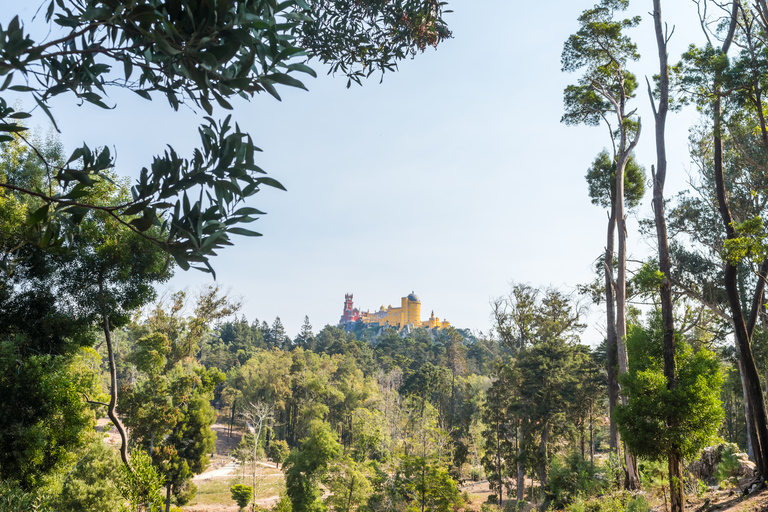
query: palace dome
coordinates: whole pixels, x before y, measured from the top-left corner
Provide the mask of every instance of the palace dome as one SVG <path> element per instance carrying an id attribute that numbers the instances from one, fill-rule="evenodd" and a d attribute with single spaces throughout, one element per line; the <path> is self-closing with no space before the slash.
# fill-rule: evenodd
<path id="1" fill-rule="evenodd" d="M 412 293 L 407 296 L 407 298 L 409 301 L 416 302 L 420 302 L 420 301 L 419 297 L 412 292 Z"/>

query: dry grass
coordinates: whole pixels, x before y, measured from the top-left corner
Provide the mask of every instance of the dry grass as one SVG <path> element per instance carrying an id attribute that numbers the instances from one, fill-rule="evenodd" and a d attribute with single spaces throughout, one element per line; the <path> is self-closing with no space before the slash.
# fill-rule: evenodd
<path id="1" fill-rule="evenodd" d="M 192 503 L 182 509 L 186 512 L 237 512 L 238 508 L 231 496 L 230 487 L 235 484 L 252 485 L 252 470 L 250 466 L 245 468 L 245 476 L 242 468 L 230 475 L 214 477 L 206 477 L 207 472 L 211 472 L 231 462 L 230 455 L 240 440 L 242 433 L 236 429 L 232 432 L 231 438 L 222 418 L 222 423 L 216 423 L 212 428 L 217 432 L 216 453 L 212 459 L 208 471 L 195 478 L 195 482 L 198 487 L 198 493 Z M 270 464 L 260 464 L 257 468 L 257 504 L 262 507 L 269 508 L 279 499 L 280 493 L 284 487 L 284 477 L 282 472 Z"/>
<path id="2" fill-rule="evenodd" d="M 252 478 L 248 474 L 244 479 L 240 474 L 232 476 L 197 480 L 198 492 L 194 505 L 189 506 L 184 510 L 202 510 L 197 505 L 218 505 L 235 506 L 230 494 L 230 487 L 235 484 L 252 485 Z M 257 502 L 260 506 L 271 505 L 279 498 L 280 493 L 284 487 L 284 481 L 282 473 L 264 468 L 262 475 L 257 477 L 257 487 L 258 491 Z"/>

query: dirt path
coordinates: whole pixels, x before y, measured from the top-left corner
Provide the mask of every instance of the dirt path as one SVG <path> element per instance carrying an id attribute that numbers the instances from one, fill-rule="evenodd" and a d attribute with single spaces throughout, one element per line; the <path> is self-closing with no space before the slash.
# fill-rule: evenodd
<path id="1" fill-rule="evenodd" d="M 215 446 L 215 452 L 212 457 L 208 468 L 202 473 L 193 477 L 193 481 L 198 481 L 213 478 L 220 478 L 229 476 L 235 473 L 240 466 L 232 457 L 232 455 L 239 444 L 242 437 L 242 432 L 236 429 L 232 430 L 231 435 L 227 424 L 217 422 L 211 428 L 216 432 L 217 436 Z M 224 420 L 220 417 L 218 421 Z"/>
<path id="2" fill-rule="evenodd" d="M 209 501 L 212 486 L 215 490 L 220 487 L 225 491 L 217 490 L 212 492 L 220 494 L 217 499 L 218 503 L 192 504 L 183 507 L 184 512 L 238 512 L 238 507 L 232 503 L 227 489 L 231 483 L 238 481 L 240 474 L 244 470 L 249 486 L 252 467 L 250 463 L 244 468 L 232 457 L 244 433 L 234 428 L 231 435 L 225 418 L 220 417 L 218 422 L 211 427 L 217 434 L 215 453 L 211 460 L 211 464 L 206 471 L 193 477 L 196 484 L 208 490 Z M 274 489 L 276 485 L 280 487 L 279 481 L 283 478 L 282 471 L 276 469 L 274 464 L 267 462 L 258 462 L 259 470 L 258 478 L 262 480 L 261 497 L 256 500 L 258 506 L 268 509 L 274 506 L 279 499 L 279 494 Z"/>
<path id="3" fill-rule="evenodd" d="M 209 468 L 202 473 L 194 476 L 192 480 L 197 481 L 205 480 L 215 478 L 221 478 L 228 477 L 237 473 L 241 466 L 238 462 L 231 462 L 219 468 Z"/>
<path id="4" fill-rule="evenodd" d="M 691 512 L 698 511 L 705 512 L 762 512 L 768 510 L 768 488 L 754 493 L 746 498 L 742 496 L 738 489 L 711 492 L 700 498 L 696 497 L 689 497 L 686 501 L 686 511 Z M 664 512 L 665 508 L 664 504 L 654 508 L 654 512 Z"/>
<path id="5" fill-rule="evenodd" d="M 221 423 L 218 421 L 222 421 L 225 419 L 220 417 L 215 424 L 211 428 L 217 433 L 216 448 L 216 454 L 225 455 L 231 455 L 237 447 L 240 442 L 242 436 L 242 432 L 236 429 L 233 429 L 230 436 L 229 428 L 226 422 Z"/>

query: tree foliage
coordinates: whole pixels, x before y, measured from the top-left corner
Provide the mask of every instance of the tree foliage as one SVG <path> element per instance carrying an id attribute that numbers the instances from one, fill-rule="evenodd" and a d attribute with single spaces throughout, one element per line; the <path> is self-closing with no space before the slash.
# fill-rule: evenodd
<path id="1" fill-rule="evenodd" d="M 13 340 L 0 343 L 0 404 L 5 412 L 0 417 L 0 478 L 18 480 L 27 491 L 39 487 L 51 476 L 71 462 L 72 454 L 76 453 L 88 443 L 95 421 L 95 413 L 85 400 L 102 400 L 103 394 L 97 371 L 101 360 L 93 349 L 84 349 L 73 356 L 33 355 L 19 359 Z"/>
<path id="2" fill-rule="evenodd" d="M 231 243 L 231 236 L 260 234 L 242 227 L 264 212 L 242 203 L 264 187 L 284 188 L 256 164 L 254 141 L 227 117 L 220 122 L 212 117 L 214 102 L 227 111 L 232 109 L 231 99 L 266 92 L 279 99 L 277 86 L 306 88 L 296 75 L 316 75 L 306 62 L 313 56 L 356 81 L 376 71 L 394 70 L 397 61 L 451 36 L 442 18 L 444 3 L 433 0 L 364 1 L 352 3 L 334 0 L 305 1 L 243 0 L 232 2 L 165 1 L 133 2 L 88 0 L 84 2 L 50 0 L 44 14 L 52 39 L 35 40 L 16 15 L 0 29 L 0 91 L 20 93 L 43 110 L 55 125 L 50 106 L 53 99 L 64 94 L 105 109 L 108 90 L 115 87 L 130 89 L 146 100 L 163 97 L 175 111 L 185 103 L 208 113 L 199 129 L 200 147 L 185 159 L 171 147 L 142 170 L 128 197 L 114 204 L 104 205 L 83 199 L 94 185 L 108 178 L 106 173 L 115 163 L 108 146 L 93 150 L 84 144 L 61 164 L 37 152 L 42 164 L 57 183 L 56 192 L 0 181 L 0 186 L 40 198 L 44 202 L 28 219 L 46 230 L 45 246 L 70 244 L 85 213 L 95 209 L 171 254 L 183 269 L 193 266 L 212 272 L 207 258 Z M 19 120 L 29 117 L 28 110 L 15 110 L 0 96 L 0 140 L 9 141 L 16 132 L 33 150 L 37 148 L 25 135 Z"/>
<path id="3" fill-rule="evenodd" d="M 246 485 L 242 484 L 235 484 L 231 486 L 230 490 L 232 498 L 237 504 L 240 510 L 244 510 L 250 501 L 253 490 L 251 486 Z"/>
<path id="4" fill-rule="evenodd" d="M 103 439 L 96 437 L 83 449 L 84 453 L 75 463 L 74 467 L 65 477 L 60 495 L 55 498 L 54 505 L 56 509 L 77 511 L 82 510 L 118 510 L 123 503 L 118 484 L 115 480 L 115 476 L 121 473 L 121 462 L 116 450 L 104 443 Z"/>
<path id="5" fill-rule="evenodd" d="M 615 203 L 616 177 L 616 162 L 607 151 L 602 151 L 597 156 L 588 170 L 586 177 L 589 189 L 589 195 L 593 204 L 606 208 L 611 209 Z M 645 185 L 646 177 L 644 168 L 637 163 L 634 155 L 630 155 L 626 165 L 624 190 L 627 209 L 637 208 L 645 193 Z"/>
<path id="6" fill-rule="evenodd" d="M 164 479 L 153 465 L 150 456 L 140 451 L 136 451 L 131 454 L 132 465 L 130 469 L 125 465 L 121 465 L 117 480 L 120 491 L 126 503 L 121 507 L 121 512 L 160 512 L 163 508 L 162 488 L 164 483 Z"/>
<path id="7" fill-rule="evenodd" d="M 585 10 L 578 19 L 580 29 L 566 40 L 561 58 L 562 70 L 568 72 L 585 70 L 577 85 L 571 85 L 566 88 L 564 94 L 565 113 L 561 121 L 569 125 L 585 124 L 591 126 L 606 123 L 615 139 L 622 130 L 628 129 L 632 132 L 633 122 L 621 111 L 618 125 L 608 120 L 625 100 L 634 97 L 638 85 L 636 77 L 626 69 L 627 62 L 640 59 L 637 47 L 624 32 L 638 25 L 641 19 L 637 17 L 620 20 L 615 19 L 616 14 L 628 8 L 628 0 L 603 0 L 591 9 Z"/>
<path id="8" fill-rule="evenodd" d="M 327 423 L 315 420 L 310 426 L 311 430 L 309 436 L 302 441 L 299 449 L 293 451 L 285 462 L 286 488 L 294 512 L 324 512 L 327 508 L 321 499 L 322 492 L 319 485 L 325 478 L 330 465 L 336 462 L 342 452 L 342 448 L 333 432 Z"/>
<path id="9" fill-rule="evenodd" d="M 677 386 L 670 390 L 663 372 L 663 350 L 659 318 L 656 314 L 648 327 L 631 326 L 628 341 L 628 349 L 630 353 L 630 370 L 622 379 L 622 384 L 627 393 L 628 401 L 626 406 L 620 406 L 615 413 L 624 439 L 638 455 L 657 460 L 665 460 L 672 445 L 678 447 L 682 456 L 688 458 L 697 456 L 700 450 L 714 441 L 717 437 L 719 426 L 724 416 L 720 396 L 723 379 L 719 361 L 714 353 L 703 347 L 695 349 L 683 339 L 678 339 L 676 359 L 677 363 Z"/>
<path id="10" fill-rule="evenodd" d="M 210 428 L 216 418 L 216 413 L 210 403 L 216 386 L 224 381 L 225 375 L 216 368 L 207 369 L 191 357 L 199 352 L 199 345 L 210 328 L 210 321 L 230 315 L 237 310 L 226 297 L 219 297 L 217 288 L 210 287 L 199 295 L 192 317 L 184 317 L 185 293 L 175 294 L 171 305 L 167 310 L 161 303 L 154 308 L 144 323 L 132 325 L 132 335 L 140 337 L 131 356 L 139 375 L 120 388 L 121 410 L 126 425 L 131 428 L 133 440 L 152 456 L 153 463 L 165 477 L 166 485 L 172 492 L 177 502 L 182 505 L 194 496 L 195 488 L 191 481 L 192 474 L 199 474 L 207 467 L 209 456 L 214 450 L 216 434 Z"/>

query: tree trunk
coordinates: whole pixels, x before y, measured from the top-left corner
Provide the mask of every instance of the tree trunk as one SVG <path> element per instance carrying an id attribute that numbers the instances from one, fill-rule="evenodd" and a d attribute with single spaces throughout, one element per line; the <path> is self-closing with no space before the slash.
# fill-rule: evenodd
<path id="1" fill-rule="evenodd" d="M 637 133 L 631 144 L 627 139 L 627 133 L 623 126 L 625 112 L 624 111 L 626 98 L 622 95 L 620 99 L 619 119 L 622 127 L 620 137 L 619 152 L 616 171 L 615 192 L 615 211 L 618 235 L 618 263 L 616 285 L 616 333 L 619 375 L 626 373 L 628 368 L 628 360 L 626 348 L 626 236 L 627 235 L 625 205 L 625 189 L 624 185 L 626 166 L 632 150 L 639 139 L 639 124 Z M 638 472 L 635 458 L 625 446 L 625 466 L 626 476 L 625 487 L 630 490 L 639 489 L 640 485 Z M 626 397 L 622 396 L 622 404 L 626 406 Z"/>
<path id="2" fill-rule="evenodd" d="M 738 267 L 729 261 L 724 261 L 725 289 L 734 325 L 734 332 L 742 366 L 747 396 L 747 402 L 752 421 L 755 426 L 756 434 L 753 444 L 756 464 L 760 475 L 768 475 L 766 464 L 768 460 L 768 419 L 758 372 L 751 346 L 751 339 L 757 316 L 754 305 L 749 327 L 746 322 L 739 298 L 738 281 Z M 715 97 L 714 112 L 714 173 L 718 205 L 728 239 L 733 239 L 737 237 L 726 195 L 723 165 L 723 145 L 721 136 L 722 122 L 722 111 L 721 100 L 719 94 Z M 765 281 L 759 278 L 755 295 L 761 296 Z M 736 16 L 738 7 L 734 7 L 733 20 Z M 724 43 L 723 52 L 727 52 L 727 47 Z"/>
<path id="3" fill-rule="evenodd" d="M 636 456 L 629 450 L 625 443 L 624 450 L 625 472 L 625 478 L 624 487 L 628 490 L 639 490 L 640 486 L 639 473 Z"/>
<path id="4" fill-rule="evenodd" d="M 252 499 L 255 506 L 257 489 L 256 486 L 256 468 L 257 462 L 256 458 L 258 446 L 258 444 L 264 421 L 265 415 L 258 416 L 258 430 L 254 429 L 254 441 L 253 464 L 253 476 Z M 262 412 L 257 411 L 257 414 L 262 414 Z"/>
<path id="5" fill-rule="evenodd" d="M 231 407 L 231 412 L 229 424 L 229 436 L 227 437 L 231 438 L 236 409 L 236 399 L 233 399 L 233 401 Z"/>
<path id="6" fill-rule="evenodd" d="M 619 455 L 620 437 L 614 417 L 614 410 L 618 403 L 619 395 L 619 386 L 617 376 L 618 362 L 615 309 L 615 300 L 613 284 L 613 268 L 614 240 L 616 225 L 616 215 L 615 208 L 612 208 L 611 215 L 609 219 L 605 255 L 604 259 L 605 271 L 606 326 L 607 330 L 606 337 L 606 346 L 607 356 L 606 360 L 608 383 L 610 434 L 610 451 Z"/>
<path id="7" fill-rule="evenodd" d="M 449 432 L 452 433 L 453 428 L 453 424 L 455 413 L 455 380 L 456 372 L 452 371 L 451 395 L 451 407 L 449 423 Z"/>
<path id="8" fill-rule="evenodd" d="M 116 367 L 110 327 L 109 318 L 103 291 L 103 283 L 101 279 L 99 281 L 99 298 L 101 303 L 102 325 L 108 352 L 108 365 L 110 376 L 110 399 L 107 410 L 108 416 L 116 428 L 121 438 L 121 445 L 120 452 L 122 461 L 130 472 L 132 472 L 127 453 L 128 445 L 128 435 L 116 412 L 117 396 L 117 386 Z"/>
<path id="9" fill-rule="evenodd" d="M 422 461 L 422 471 L 421 494 L 421 512 L 425 512 L 426 492 L 425 478 L 426 466 L 426 461 Z M 501 490 L 500 493 L 501 496 Z"/>
<path id="10" fill-rule="evenodd" d="M 747 395 L 747 389 L 741 360 L 739 355 L 737 353 L 737 365 L 739 373 L 742 391 L 743 405 L 745 423 L 747 447 L 747 455 L 753 460 L 755 460 L 755 454 L 754 447 L 757 436 L 757 432 L 751 418 Z"/>
<path id="11" fill-rule="evenodd" d="M 517 467 L 517 482 L 516 497 L 518 504 L 524 501 L 525 483 L 525 469 L 523 457 L 524 453 L 523 445 L 524 433 L 522 421 L 519 430 L 518 454 Z"/>
<path id="12" fill-rule="evenodd" d="M 628 358 L 626 348 L 626 221 L 624 209 L 624 178 L 627 156 L 617 166 L 617 174 L 616 211 L 618 235 L 618 263 L 616 287 L 616 334 L 619 376 L 628 371 Z M 625 447 L 624 451 L 625 473 L 625 488 L 629 490 L 636 490 L 640 488 L 639 476 L 635 456 Z M 621 395 L 622 405 L 626 405 L 626 397 Z"/>
<path id="13" fill-rule="evenodd" d="M 671 266 L 667 230 L 664 207 L 664 188 L 667 168 L 665 134 L 665 125 L 669 102 L 669 75 L 666 37 L 662 28 L 662 22 L 660 0 L 654 0 L 654 22 L 660 66 L 660 78 L 659 85 L 660 95 L 658 110 L 654 107 L 656 135 L 657 163 L 656 172 L 652 171 L 653 187 L 653 203 L 659 255 L 659 270 L 665 276 L 660 288 L 660 296 L 662 315 L 664 370 L 668 390 L 673 391 L 677 387 L 676 364 L 676 346 L 671 289 Z M 682 458 L 680 454 L 680 448 L 676 443 L 669 446 L 668 459 L 668 467 L 670 487 L 671 512 L 682 512 L 685 506 L 684 495 Z M 672 429 L 678 425 L 678 420 L 673 411 L 667 419 L 667 423 Z M 653 105 L 653 97 L 649 85 L 649 96 Z"/>
<path id="14" fill-rule="evenodd" d="M 669 450 L 668 459 L 668 465 L 670 492 L 670 504 L 671 512 L 682 512 L 685 506 L 684 491 L 683 469 L 682 458 L 678 450 L 675 447 Z"/>
<path id="15" fill-rule="evenodd" d="M 625 164 L 618 162 L 616 177 L 616 218 L 618 234 L 618 253 L 616 287 L 616 331 L 619 375 L 626 373 L 628 368 L 628 358 L 626 350 L 626 222 L 624 206 L 624 188 L 623 184 L 625 171 Z M 626 398 L 622 396 L 622 401 L 625 406 Z"/>
<path id="16" fill-rule="evenodd" d="M 619 376 L 628 371 L 628 358 L 626 348 L 626 219 L 624 209 L 624 179 L 626 163 L 629 152 L 617 164 L 616 191 L 616 212 L 618 236 L 618 263 L 616 287 L 616 334 Z M 624 451 L 625 473 L 625 488 L 629 490 L 636 490 L 640 488 L 639 475 L 635 456 L 625 447 Z M 622 405 L 626 405 L 626 397 L 621 395 Z"/>
<path id="17" fill-rule="evenodd" d="M 547 449 L 549 434 L 549 426 L 547 422 L 545 422 L 542 429 L 540 444 L 541 461 L 540 478 L 541 487 L 544 488 L 548 483 L 548 453 Z"/>
<path id="18" fill-rule="evenodd" d="M 500 423 L 501 422 L 497 421 L 497 426 L 496 430 L 497 436 L 497 461 L 498 483 L 498 490 L 499 488 L 498 500 L 499 506 L 503 506 L 503 490 L 502 471 L 501 462 L 500 439 Z"/>
<path id="19" fill-rule="evenodd" d="M 594 403 L 590 402 L 589 415 L 589 421 L 590 449 L 590 465 L 593 472 L 594 470 L 594 439 L 593 416 L 593 404 Z"/>
<path id="20" fill-rule="evenodd" d="M 170 512 L 171 496 L 171 492 L 172 484 L 168 482 L 166 496 L 166 501 L 165 512 Z"/>
<path id="21" fill-rule="evenodd" d="M 346 512 L 350 512 L 351 510 L 351 506 L 353 494 L 353 492 L 355 484 L 355 479 L 354 476 L 351 480 L 348 499 Z"/>

